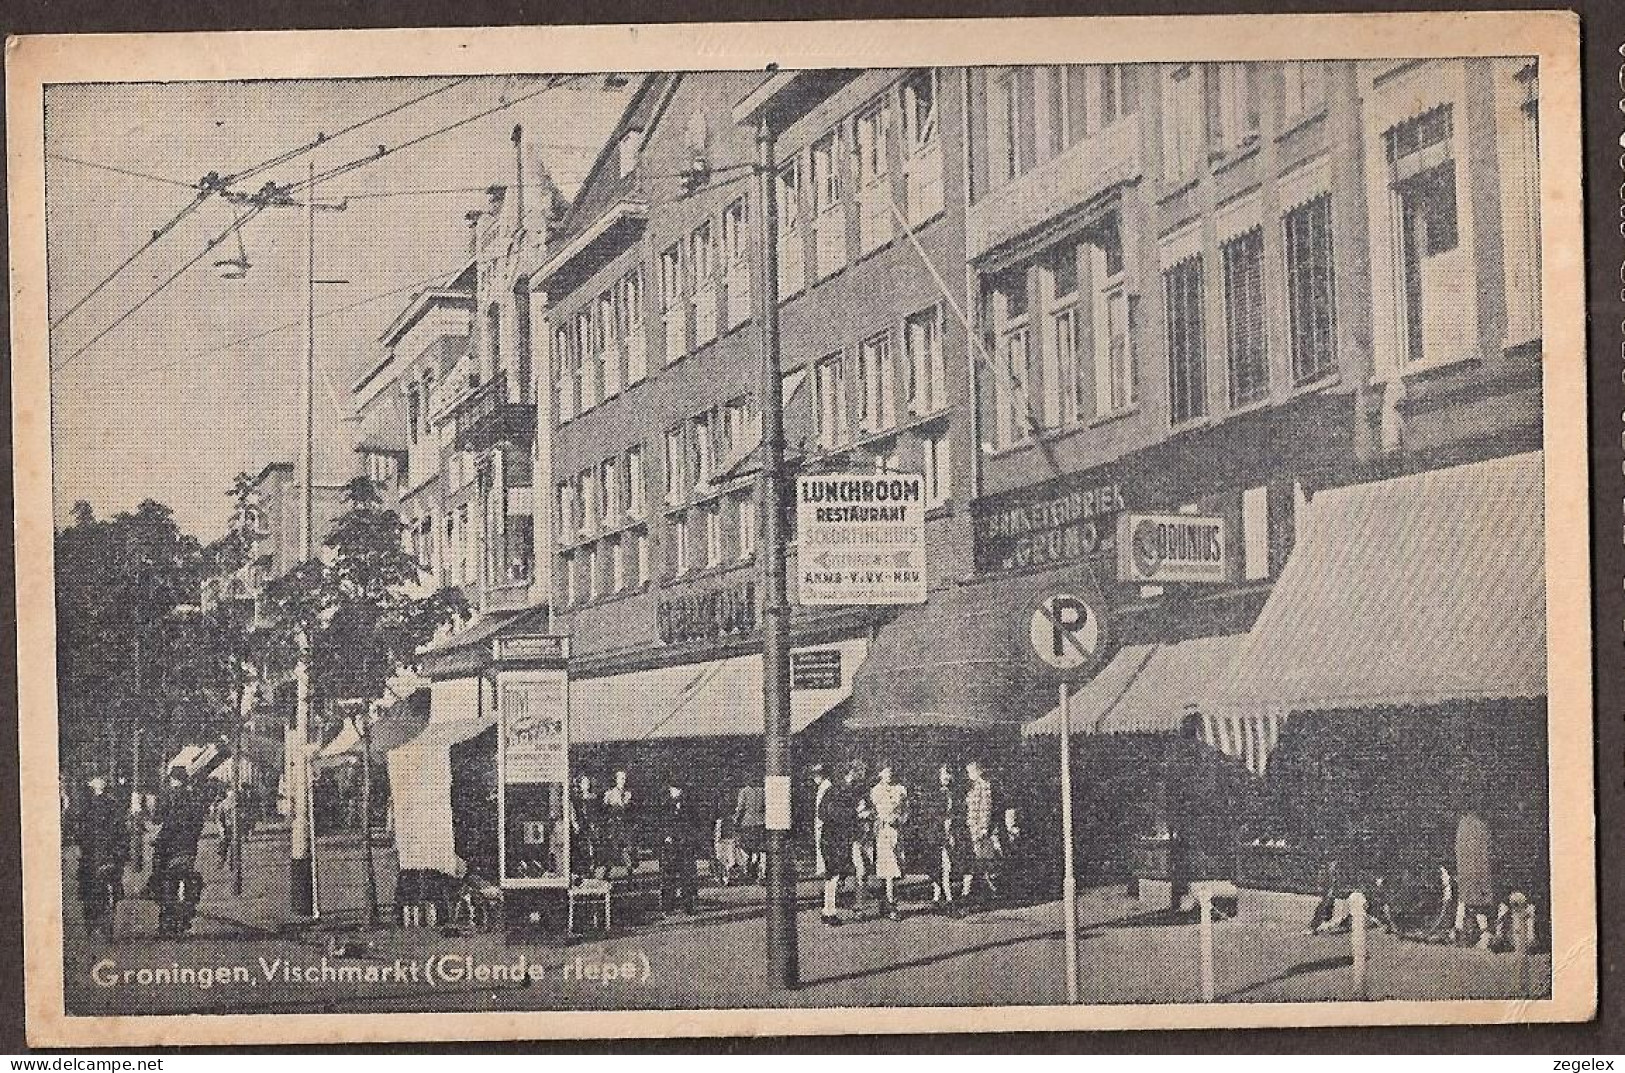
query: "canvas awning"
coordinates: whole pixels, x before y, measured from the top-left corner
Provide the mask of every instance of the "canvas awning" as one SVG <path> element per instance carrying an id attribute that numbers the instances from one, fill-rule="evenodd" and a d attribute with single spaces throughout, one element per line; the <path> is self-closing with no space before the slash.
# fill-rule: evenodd
<path id="1" fill-rule="evenodd" d="M 846 726 L 855 730 L 925 727 L 978 730 L 1018 725 L 1054 701 L 1056 680 L 1039 666 L 1030 646 L 1030 616 L 1038 601 L 1049 591 L 1094 592 L 1093 584 L 1081 567 L 1075 576 L 1040 575 L 988 584 L 953 585 L 931 594 L 929 603 L 907 607 L 879 631 L 872 653 L 858 677 Z"/>
<path id="2" fill-rule="evenodd" d="M 1304 512 L 1297 545 L 1229 673 L 1208 698 L 1216 706 L 1283 712 L 1389 706 L 1423 706 L 1466 700 L 1542 697 L 1547 694 L 1542 455 L 1534 452 L 1320 492 Z"/>
<path id="3" fill-rule="evenodd" d="M 464 864 L 455 852 L 451 798 L 451 747 L 474 738 L 494 724 L 494 717 L 480 717 L 428 724 L 416 737 L 388 752 L 390 788 L 395 817 L 395 837 L 400 869 L 430 869 L 450 875 L 459 875 Z"/>
<path id="4" fill-rule="evenodd" d="M 755 654 L 570 682 L 570 736 L 572 744 L 590 745 L 652 740 L 748 736 L 764 735 L 762 658 Z M 867 654 L 868 640 L 859 638 L 810 647 L 840 652 L 840 687 L 791 690 L 792 733 L 802 731 L 849 697 L 855 672 Z"/>
<path id="5" fill-rule="evenodd" d="M 1200 637 L 1167 644 L 1124 646 L 1100 674 L 1073 693 L 1069 715 L 1073 734 L 1108 733 L 1179 733 L 1185 719 L 1199 709 L 1203 697 L 1226 671 L 1246 640 L 1245 634 Z M 1055 734 L 1059 726 L 1059 709 L 1053 708 L 1044 716 L 1023 725 L 1023 735 Z"/>

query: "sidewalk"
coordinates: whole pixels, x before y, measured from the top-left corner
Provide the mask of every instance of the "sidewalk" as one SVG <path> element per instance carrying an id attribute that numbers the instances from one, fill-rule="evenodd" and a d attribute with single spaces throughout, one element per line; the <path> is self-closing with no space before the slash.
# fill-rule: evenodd
<path id="1" fill-rule="evenodd" d="M 814 883 L 803 884 L 799 932 L 803 988 L 789 993 L 766 986 L 762 892 L 758 887 L 706 888 L 696 916 L 675 915 L 606 939 L 508 944 L 500 933 L 458 935 L 427 929 L 340 930 L 368 945 L 366 956 L 332 959 L 326 967 L 349 966 L 352 973 L 400 964 L 513 965 L 521 958 L 545 968 L 544 981 L 527 984 L 471 981 L 306 982 L 278 977 L 281 966 L 322 968 L 326 934 L 284 934 L 286 856 L 280 868 L 262 869 L 229 917 L 211 895 L 196 935 L 174 941 L 140 940 L 87 946 L 77 919 L 68 919 L 67 982 L 68 1007 L 75 1012 L 382 1011 L 796 1006 L 1046 1004 L 1063 1001 L 1060 903 L 990 910 L 959 921 L 919 911 L 898 922 L 871 917 L 831 929 L 818 921 Z M 1114 887 L 1088 890 L 1079 899 L 1082 996 L 1090 1004 L 1193 1002 L 1199 1000 L 1197 927 L 1146 913 Z M 1219 1001 L 1348 1000 L 1351 977 L 1349 935 L 1304 936 L 1304 921 L 1282 908 L 1215 924 L 1215 959 Z M 1509 997 L 1516 994 L 1516 961 L 1509 955 L 1404 942 L 1371 930 L 1368 990 L 1371 998 Z M 129 983 L 107 988 L 93 981 L 93 965 L 137 973 L 182 965 L 245 969 L 253 983 L 209 986 Z M 638 979 L 605 980 L 582 966 L 636 964 Z M 1536 994 L 1548 989 L 1550 958 L 1534 958 Z M 251 918 L 277 926 L 247 933 L 239 925 Z M 229 899 L 229 874 L 218 889 Z"/>

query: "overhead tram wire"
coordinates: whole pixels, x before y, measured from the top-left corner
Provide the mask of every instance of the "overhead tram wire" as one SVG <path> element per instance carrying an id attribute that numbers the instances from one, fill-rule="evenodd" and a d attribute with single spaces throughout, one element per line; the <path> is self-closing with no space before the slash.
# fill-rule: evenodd
<path id="1" fill-rule="evenodd" d="M 290 194 L 301 192 L 310 185 L 324 183 L 340 175 L 366 167 L 434 138 L 510 108 L 526 100 L 563 87 L 571 81 L 596 75 L 571 74 L 550 77 L 546 84 L 529 92 L 502 101 L 486 109 L 409 139 L 397 145 L 391 146 L 380 145 L 374 153 L 354 159 L 282 188 L 283 192 Z"/>
<path id="2" fill-rule="evenodd" d="M 207 256 L 219 245 L 253 220 L 267 206 L 260 204 L 254 206 L 225 230 L 208 241 L 202 250 L 188 260 L 122 314 L 62 360 L 50 366 L 53 375 L 90 349 L 174 283 L 180 276 Z"/>
<path id="3" fill-rule="evenodd" d="M 227 194 L 226 187 L 271 167 L 279 165 L 363 127 L 398 113 L 427 99 L 471 81 L 474 76 L 461 76 L 433 89 L 343 127 L 331 134 L 321 133 L 315 139 L 241 171 L 222 177 L 212 172 L 202 180 L 192 183 L 61 154 L 47 153 L 50 158 L 103 171 L 196 190 L 193 201 L 185 206 L 168 222 L 153 232 L 147 240 L 50 324 L 50 329 L 56 329 L 100 292 L 214 193 Z"/>
<path id="4" fill-rule="evenodd" d="M 48 152 L 44 155 L 50 159 L 125 176 L 188 189 L 197 189 L 197 184 L 138 170 L 121 167 L 57 153 Z"/>
<path id="5" fill-rule="evenodd" d="M 224 177 L 227 184 L 235 184 L 266 170 L 288 162 L 361 128 L 398 113 L 423 101 L 472 81 L 475 76 L 460 76 L 453 80 L 393 106 L 383 111 L 347 125 L 332 133 L 320 132 L 315 139 L 247 168 Z"/>
<path id="6" fill-rule="evenodd" d="M 49 327 L 53 330 L 57 328 L 98 294 L 144 253 L 155 245 L 188 216 L 199 208 L 213 191 L 211 187 L 198 188 L 192 201 L 185 205 L 174 217 L 150 234 L 149 238 L 139 246 L 60 315 L 50 322 Z"/>

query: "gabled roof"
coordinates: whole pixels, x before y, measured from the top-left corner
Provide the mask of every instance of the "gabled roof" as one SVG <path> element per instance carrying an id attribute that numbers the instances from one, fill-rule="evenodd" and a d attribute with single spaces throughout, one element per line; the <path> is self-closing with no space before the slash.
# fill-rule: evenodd
<path id="1" fill-rule="evenodd" d="M 657 72 L 645 75 L 587 173 L 580 188 L 548 244 L 548 256 L 553 255 L 555 243 L 560 249 L 589 228 L 606 209 L 622 200 L 635 183 L 635 172 L 625 176 L 619 174 L 620 145 L 628 132 L 638 131 L 646 138 L 682 77 L 680 72 Z"/>

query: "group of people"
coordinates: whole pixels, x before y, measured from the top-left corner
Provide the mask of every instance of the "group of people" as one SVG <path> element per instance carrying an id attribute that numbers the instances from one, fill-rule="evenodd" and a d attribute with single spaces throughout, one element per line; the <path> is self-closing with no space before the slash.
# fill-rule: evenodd
<path id="1" fill-rule="evenodd" d="M 625 769 L 616 769 L 610 787 L 599 793 L 590 774 L 577 775 L 570 801 L 571 871 L 574 877 L 613 878 L 618 867 L 626 879 L 636 872 L 642 847 L 640 836 L 652 836 L 659 864 L 663 909 L 679 908 L 690 913 L 694 910 L 697 892 L 699 851 L 703 843 L 704 819 L 695 808 L 685 787 L 674 782 L 647 804 L 635 798 Z"/>
<path id="2" fill-rule="evenodd" d="M 861 915 L 870 876 L 880 880 L 879 913 L 895 920 L 901 917 L 897 884 L 910 873 L 930 876 L 933 905 L 956 916 L 974 896 L 984 900 L 1000 897 L 1001 865 L 1021 836 L 1013 810 L 1004 809 L 980 761 L 966 762 L 962 784 L 954 766 L 943 762 L 937 769 L 937 785 L 916 795 L 899 780 L 893 760 L 880 760 L 874 780 L 861 760 L 849 762 L 838 782 L 826 764 L 814 766 L 813 840 L 817 875 L 823 879 L 822 921 L 833 926 L 843 922 L 839 907 L 842 879 L 849 879 L 853 914 Z"/>
<path id="3" fill-rule="evenodd" d="M 112 936 L 116 906 L 125 896 L 125 872 L 134 855 L 136 867 L 150 872 L 144 894 L 157 902 L 159 909 L 157 928 L 159 936 L 177 936 L 189 931 L 202 893 L 202 879 L 195 866 L 203 829 L 217 805 L 217 795 L 182 768 L 171 769 L 159 806 L 156 831 L 151 837 L 150 864 L 147 860 L 146 821 L 132 813 L 109 790 L 108 780 L 99 774 L 87 779 L 85 795 L 71 809 L 68 827 L 72 841 L 78 847 L 77 888 L 88 934 Z"/>

